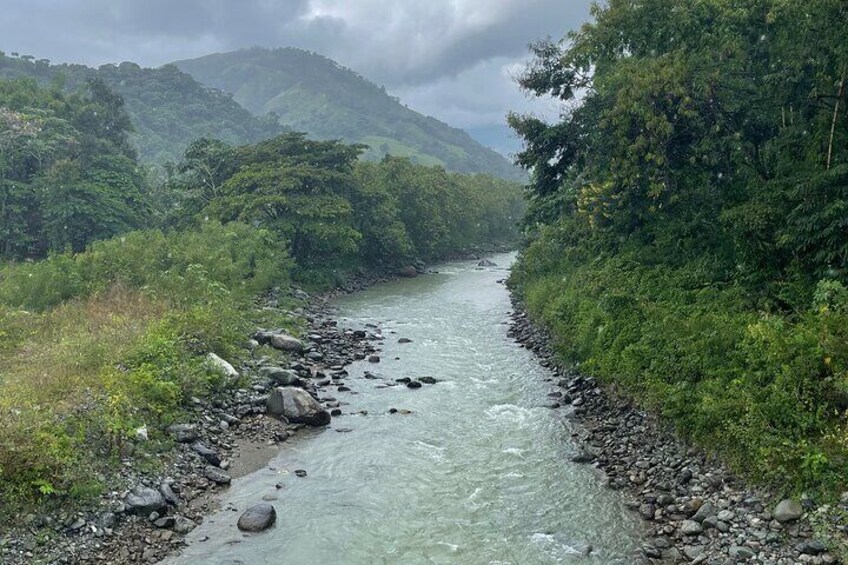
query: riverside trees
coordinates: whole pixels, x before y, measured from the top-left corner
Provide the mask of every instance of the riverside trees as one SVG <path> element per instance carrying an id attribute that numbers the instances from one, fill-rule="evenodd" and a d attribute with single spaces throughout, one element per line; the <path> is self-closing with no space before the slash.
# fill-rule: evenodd
<path id="1" fill-rule="evenodd" d="M 729 3 L 713 0 L 614 0 L 593 9 L 594 20 L 559 43 L 543 42 L 533 46 L 535 59 L 519 82 L 531 93 L 558 97 L 569 109 L 557 124 L 514 114 L 509 121 L 527 143 L 518 160 L 532 170 L 531 205 L 524 227 L 533 239 L 512 282 L 523 290 L 533 311 L 555 329 L 562 353 L 582 361 L 585 370 L 619 383 L 676 422 L 682 432 L 723 453 L 736 466 L 764 480 L 793 487 L 844 488 L 848 463 L 848 352 L 845 329 L 848 313 L 848 124 L 846 89 L 848 6 L 837 0 L 804 3 L 775 0 Z"/>

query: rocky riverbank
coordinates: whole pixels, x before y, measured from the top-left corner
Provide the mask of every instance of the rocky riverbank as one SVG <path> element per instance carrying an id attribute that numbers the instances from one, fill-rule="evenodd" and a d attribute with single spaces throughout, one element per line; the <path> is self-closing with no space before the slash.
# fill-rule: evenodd
<path id="1" fill-rule="evenodd" d="M 655 419 L 591 378 L 582 376 L 558 363 L 553 354 L 549 335 L 533 324 L 515 299 L 510 336 L 536 354 L 542 364 L 552 371 L 551 408 L 565 410 L 567 417 L 581 424 L 582 431 L 575 435 L 583 448 L 572 456 L 572 461 L 595 466 L 610 489 L 624 490 L 632 496 L 632 507 L 648 524 L 648 536 L 642 550 L 646 562 L 725 564 L 744 562 L 786 565 L 801 563 L 828 564 L 840 562 L 836 555 L 828 551 L 823 532 L 845 538 L 847 525 L 838 518 L 848 515 L 848 492 L 837 507 L 817 506 L 809 499 L 780 500 L 766 492 L 751 488 L 704 452 L 686 445 Z"/>
<path id="2" fill-rule="evenodd" d="M 279 450 L 279 445 L 308 426 L 322 426 L 348 409 L 332 396 L 333 391 L 344 391 L 345 365 L 376 354 L 375 341 L 383 338 L 375 327 L 372 332 L 343 330 L 331 319 L 327 301 L 338 292 L 351 292 L 392 277 L 388 275 L 365 275 L 354 278 L 343 288 L 312 300 L 299 289 L 291 292 L 306 305 L 290 314 L 301 319 L 307 328 L 301 340 L 271 328 L 244 337 L 253 354 L 237 368 L 212 354 L 209 361 L 230 378 L 239 379 L 241 386 L 209 400 L 193 399 L 182 421 L 163 430 L 139 429 L 133 442 L 127 444 L 120 462 L 120 473 L 99 479 L 110 487 L 97 503 L 75 510 L 53 510 L 25 515 L 0 534 L 0 562 L 11 565 L 38 563 L 106 563 L 110 564 L 155 563 L 183 546 L 183 536 L 195 528 L 217 506 L 216 493 L 235 479 L 263 467 Z M 275 309 L 281 301 L 278 293 L 264 298 L 263 308 Z M 273 401 L 281 395 L 299 398 L 295 406 Z M 164 435 L 163 447 L 157 451 L 147 444 Z"/>

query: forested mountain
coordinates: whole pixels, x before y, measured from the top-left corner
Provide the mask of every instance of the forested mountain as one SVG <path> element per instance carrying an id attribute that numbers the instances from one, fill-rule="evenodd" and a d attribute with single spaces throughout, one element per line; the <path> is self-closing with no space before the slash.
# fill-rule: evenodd
<path id="1" fill-rule="evenodd" d="M 35 60 L 31 57 L 9 57 L 0 52 L 0 78 L 33 77 L 43 85 L 54 84 L 71 92 L 91 78 L 98 78 L 122 96 L 133 127 L 130 140 L 143 162 L 159 164 L 178 161 L 189 142 L 201 137 L 213 137 L 235 144 L 253 143 L 287 131 L 272 117 L 256 117 L 243 108 L 228 95 L 202 85 L 172 65 L 167 65 L 158 69 L 143 68 L 133 63 L 122 63 L 118 65 L 104 65 L 96 69 L 80 65 L 51 65 L 47 60 Z"/>
<path id="2" fill-rule="evenodd" d="M 318 139 L 341 139 L 349 143 L 363 143 L 370 147 L 365 158 L 377 159 L 388 154 L 410 158 L 415 162 L 427 165 L 441 165 L 452 171 L 470 173 L 484 172 L 508 179 L 524 179 L 524 174 L 501 155 L 475 141 L 467 133 L 407 108 L 383 89 L 354 72 L 321 55 L 293 48 L 275 49 L 254 48 L 173 63 L 204 84 L 231 93 L 236 101 L 256 115 L 275 113 L 283 124 Z"/>

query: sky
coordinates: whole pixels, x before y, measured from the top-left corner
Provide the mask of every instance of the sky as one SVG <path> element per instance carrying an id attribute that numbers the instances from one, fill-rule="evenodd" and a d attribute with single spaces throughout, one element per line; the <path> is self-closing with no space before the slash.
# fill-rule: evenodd
<path id="1" fill-rule="evenodd" d="M 526 62 L 529 42 L 548 37 L 559 39 L 587 19 L 590 0 L 4 0 L 0 16 L 0 50 L 46 58 L 56 63 L 80 63 L 96 66 L 130 60 L 151 68 L 181 59 L 251 47 L 297 47 L 312 50 L 337 61 L 385 88 L 409 107 L 466 130 L 482 142 L 508 155 L 521 146 L 504 124 L 505 116 L 511 110 L 553 117 L 558 110 L 551 101 L 532 100 L 519 90 L 513 79 Z"/>

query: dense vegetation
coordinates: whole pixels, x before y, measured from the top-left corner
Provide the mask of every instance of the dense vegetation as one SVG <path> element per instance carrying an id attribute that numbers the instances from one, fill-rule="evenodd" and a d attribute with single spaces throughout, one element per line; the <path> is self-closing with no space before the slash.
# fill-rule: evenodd
<path id="1" fill-rule="evenodd" d="M 215 137 L 234 144 L 253 143 L 287 131 L 273 116 L 254 116 L 226 94 L 204 86 L 170 64 L 158 69 L 142 68 L 133 63 L 126 62 L 119 65 L 104 65 L 96 69 L 80 65 L 51 65 L 47 60 L 35 60 L 31 57 L 11 57 L 0 52 L 0 78 L 35 78 L 42 86 L 51 85 L 73 91 L 92 79 L 98 79 L 123 97 L 133 130 L 130 134 L 130 140 L 143 162 L 161 165 L 178 160 L 190 142 L 201 137 Z"/>
<path id="2" fill-rule="evenodd" d="M 505 179 L 524 180 L 523 172 L 509 163 L 504 157 L 474 141 L 467 133 L 407 108 L 381 88 L 359 75 L 316 53 L 290 48 L 273 50 L 255 48 L 228 53 L 211 55 L 191 60 L 179 61 L 174 64 L 202 83 L 232 94 L 235 100 L 259 117 L 271 112 L 279 117 L 281 123 L 297 131 L 303 131 L 320 140 L 341 139 L 349 143 L 362 143 L 369 146 L 364 156 L 371 160 L 378 160 L 387 154 L 409 158 L 418 164 L 443 166 L 448 170 L 465 173 L 488 173 Z"/>
<path id="3" fill-rule="evenodd" d="M 558 351 L 586 371 L 620 387 L 674 422 L 682 433 L 726 457 L 738 470 L 779 487 L 836 492 L 848 482 L 848 114 L 848 38 L 845 27 L 848 5 L 838 0 L 798 2 L 772 0 L 732 3 L 715 0 L 613 0 L 594 9 L 594 20 L 560 43 L 542 42 L 533 47 L 535 56 L 520 83 L 536 95 L 553 95 L 571 107 L 559 123 L 546 123 L 531 117 L 511 116 L 510 122 L 526 143 L 519 161 L 532 170 L 531 208 L 524 222 L 530 241 L 511 283 L 524 294 L 531 312 L 553 330 Z"/>
<path id="4" fill-rule="evenodd" d="M 519 185 L 482 175 L 466 176 L 392 157 L 373 164 L 358 160 L 363 147 L 307 139 L 304 134 L 284 134 L 258 144 L 237 146 L 208 137 L 193 141 L 162 184 L 143 171 L 131 143 L 132 126 L 122 98 L 96 77 L 68 94 L 60 84 L 40 88 L 34 79 L 0 80 L 0 359 L 0 493 L 5 511 L 14 512 L 25 502 L 65 495 L 87 496 L 101 488 L 92 478 L 110 467 L 132 442 L 136 429 L 146 425 L 151 437 L 139 459 L 167 446 L 161 428 L 179 417 L 188 399 L 236 386 L 206 361 L 209 352 L 237 362 L 250 329 L 258 325 L 291 328 L 295 321 L 253 306 L 255 297 L 294 278 L 313 286 L 333 284 L 355 269 L 394 269 L 479 244 L 515 240 L 524 206 Z"/>

